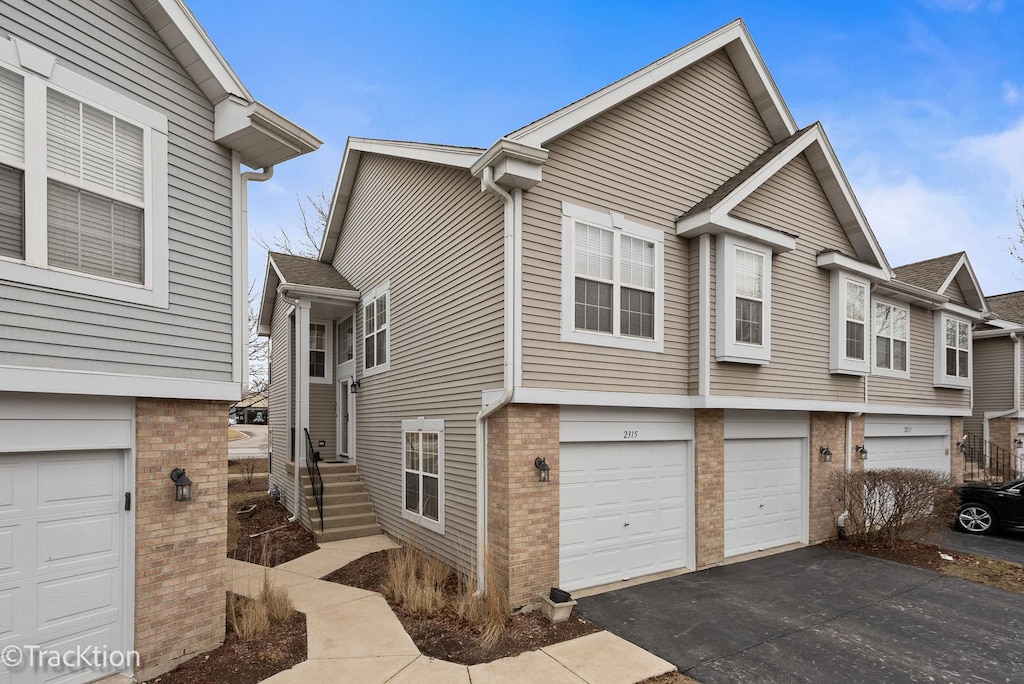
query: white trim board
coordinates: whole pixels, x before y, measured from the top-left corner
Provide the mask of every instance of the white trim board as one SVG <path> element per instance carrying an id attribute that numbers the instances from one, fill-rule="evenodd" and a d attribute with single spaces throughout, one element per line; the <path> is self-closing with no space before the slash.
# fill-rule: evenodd
<path id="1" fill-rule="evenodd" d="M 99 372 L 6 366 L 0 366 L 0 390 L 16 392 L 144 397 L 207 400 L 237 401 L 242 397 L 241 384 L 229 381 L 215 381 L 135 375 L 127 375 Z"/>

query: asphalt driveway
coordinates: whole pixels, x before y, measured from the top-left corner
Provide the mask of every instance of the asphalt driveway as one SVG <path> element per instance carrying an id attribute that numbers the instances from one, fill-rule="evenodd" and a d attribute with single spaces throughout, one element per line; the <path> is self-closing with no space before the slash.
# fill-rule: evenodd
<path id="1" fill-rule="evenodd" d="M 989 535 L 972 535 L 954 530 L 943 530 L 936 533 L 927 541 L 946 549 L 1013 562 L 1024 565 L 1024 531 L 1016 529 L 1003 529 Z"/>
<path id="2" fill-rule="evenodd" d="M 579 600 L 578 610 L 588 619 L 675 664 L 683 672 L 703 682 L 1017 682 L 1024 680 L 1024 649 L 1020 646 L 1024 625 L 1024 596 L 904 565 L 818 547 L 807 547 L 781 554 L 663 580 Z"/>

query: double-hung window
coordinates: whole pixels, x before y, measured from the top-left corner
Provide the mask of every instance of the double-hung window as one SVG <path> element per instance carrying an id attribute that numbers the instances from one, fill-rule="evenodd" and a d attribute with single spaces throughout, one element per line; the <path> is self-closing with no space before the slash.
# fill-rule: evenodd
<path id="1" fill-rule="evenodd" d="M 58 64 L 53 57 L 19 40 L 0 41 L 0 279 L 160 307 L 167 307 L 167 117 Z"/>
<path id="2" fill-rule="evenodd" d="M 875 301 L 873 305 L 874 311 L 873 331 L 874 335 L 874 373 L 899 377 L 909 377 L 908 351 L 909 347 L 909 312 L 907 308 L 881 301 Z"/>
<path id="3" fill-rule="evenodd" d="M 329 350 L 331 349 L 332 342 L 331 338 L 332 326 L 326 322 L 311 322 L 309 336 L 309 369 L 310 381 L 314 383 L 332 383 L 332 375 Z"/>
<path id="4" fill-rule="evenodd" d="M 840 374 L 865 375 L 870 371 L 869 314 L 871 310 L 870 285 L 867 280 L 841 270 L 832 270 L 830 281 L 830 316 L 831 320 L 830 347 L 830 372 Z"/>
<path id="5" fill-rule="evenodd" d="M 353 317 L 349 316 L 338 324 L 338 328 L 337 332 L 338 338 L 338 365 L 354 360 L 354 340 Z"/>
<path id="6" fill-rule="evenodd" d="M 935 385 L 940 387 L 963 388 L 970 388 L 971 369 L 971 328 L 969 322 L 942 312 L 935 312 L 936 326 L 936 352 Z"/>
<path id="7" fill-rule="evenodd" d="M 429 419 L 402 420 L 403 458 L 403 517 L 441 534 L 444 532 L 444 420 Z"/>
<path id="8" fill-rule="evenodd" d="M 363 320 L 364 377 L 388 370 L 390 362 L 389 323 L 389 293 L 387 284 L 376 288 L 362 299 Z"/>
<path id="9" fill-rule="evenodd" d="M 632 222 L 613 212 L 600 212 L 563 202 L 563 311 L 562 340 L 586 344 L 661 352 L 663 346 L 663 257 L 664 231 Z"/>
<path id="10" fill-rule="evenodd" d="M 728 234 L 720 234 L 716 243 L 717 259 L 717 297 L 716 356 L 718 361 L 749 363 L 761 365 L 769 363 L 770 357 L 771 327 L 770 313 L 772 252 L 769 247 Z"/>

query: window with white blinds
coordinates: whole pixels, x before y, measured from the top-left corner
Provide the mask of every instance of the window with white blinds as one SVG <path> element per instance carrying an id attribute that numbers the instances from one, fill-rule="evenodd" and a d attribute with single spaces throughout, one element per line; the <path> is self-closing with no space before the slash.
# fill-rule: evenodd
<path id="1" fill-rule="evenodd" d="M 22 67 L 16 45 L 0 41 L 0 279 L 144 304 L 167 307 L 167 117 L 138 100 L 113 91 L 86 76 L 68 70 L 57 62 L 48 76 Z"/>

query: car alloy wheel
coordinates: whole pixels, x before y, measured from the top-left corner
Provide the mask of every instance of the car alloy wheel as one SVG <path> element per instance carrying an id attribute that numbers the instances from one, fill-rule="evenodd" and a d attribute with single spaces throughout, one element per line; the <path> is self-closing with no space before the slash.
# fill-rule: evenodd
<path id="1" fill-rule="evenodd" d="M 986 507 L 975 504 L 969 504 L 961 507 L 957 516 L 957 521 L 961 529 L 969 533 L 976 534 L 984 534 L 991 530 L 994 523 L 993 517 L 991 513 Z"/>

